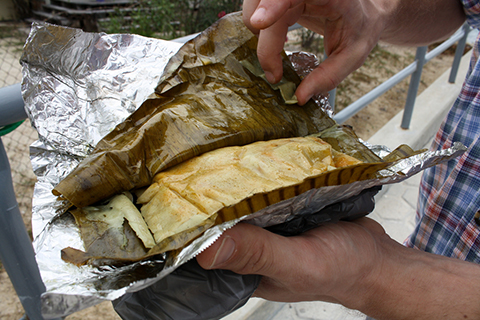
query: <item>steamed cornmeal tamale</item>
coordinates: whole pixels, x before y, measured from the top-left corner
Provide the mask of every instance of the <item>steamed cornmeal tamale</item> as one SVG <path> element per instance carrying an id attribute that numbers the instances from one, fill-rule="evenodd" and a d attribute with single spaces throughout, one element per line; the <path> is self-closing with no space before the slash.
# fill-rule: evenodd
<path id="1" fill-rule="evenodd" d="M 306 179 L 337 168 L 357 164 L 361 161 L 332 149 L 330 145 L 318 138 L 312 137 L 289 138 L 258 142 L 240 147 L 228 147 L 215 150 L 192 159 L 156 175 L 153 183 L 137 201 L 142 204 L 141 213 L 152 233 L 157 244 L 167 237 L 193 227 L 224 208 L 232 206 L 255 194 L 263 194 L 299 183 Z"/>
<path id="2" fill-rule="evenodd" d="M 294 90 L 300 80 L 289 61 L 284 57 L 284 78 L 279 85 L 272 86 L 265 80 L 256 55 L 257 38 L 244 26 L 240 13 L 225 17 L 183 46 L 177 54 L 171 58 L 155 91 L 134 113 L 99 142 L 92 154 L 82 161 L 79 166 L 54 188 L 54 193 L 65 198 L 78 207 L 86 206 L 124 191 L 150 185 L 154 175 L 165 169 L 208 151 L 227 146 L 248 144 L 257 141 L 314 134 L 332 126 L 336 123 L 312 101 L 301 107 L 295 103 Z"/>
<path id="3" fill-rule="evenodd" d="M 105 204 L 98 206 L 77 209 L 72 212 L 80 229 L 87 253 L 70 248 L 62 250 L 62 259 L 80 265 L 97 259 L 138 260 L 148 255 L 163 252 L 164 248 L 179 248 L 186 244 L 167 238 L 172 236 L 191 232 L 182 238 L 188 242 L 193 239 L 191 230 L 197 235 L 213 224 L 240 217 L 243 213 L 224 214 L 253 195 L 263 195 L 271 203 L 264 203 L 265 206 L 279 202 L 295 195 L 279 195 L 284 188 L 298 184 L 310 178 L 319 176 L 328 171 L 361 163 L 361 161 L 332 149 L 331 145 L 316 137 L 288 138 L 257 142 L 244 146 L 227 147 L 214 150 L 181 163 L 156 175 L 152 183 L 138 198 L 137 205 L 141 205 L 140 212 L 125 194 L 117 195 Z M 137 236 L 142 242 L 132 240 L 133 235 Z M 252 211 L 264 208 L 253 205 Z M 224 215 L 215 222 L 216 215 Z M 177 242 L 173 246 L 170 242 Z"/>

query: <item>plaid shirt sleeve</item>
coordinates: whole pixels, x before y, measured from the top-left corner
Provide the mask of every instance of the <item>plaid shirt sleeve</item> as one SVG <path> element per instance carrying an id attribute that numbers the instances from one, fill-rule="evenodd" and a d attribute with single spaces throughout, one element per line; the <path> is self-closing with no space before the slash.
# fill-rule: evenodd
<path id="1" fill-rule="evenodd" d="M 480 2 L 477 0 L 462 0 L 465 12 L 467 16 L 467 21 L 469 25 L 475 28 L 480 28 Z"/>
<path id="2" fill-rule="evenodd" d="M 420 187 L 417 211 L 417 225 L 413 233 L 405 242 L 407 246 L 442 255 L 480 263 L 480 225 L 475 222 L 475 216 L 480 214 L 480 65 L 478 61 L 479 41 L 478 37 L 474 47 L 470 69 L 459 96 L 443 122 L 432 144 L 432 149 L 437 150 L 450 147 L 456 141 L 461 142 L 469 148 L 461 157 L 426 170 L 423 175 Z M 480 28 L 480 0 L 463 0 L 468 23 L 476 28 Z"/>

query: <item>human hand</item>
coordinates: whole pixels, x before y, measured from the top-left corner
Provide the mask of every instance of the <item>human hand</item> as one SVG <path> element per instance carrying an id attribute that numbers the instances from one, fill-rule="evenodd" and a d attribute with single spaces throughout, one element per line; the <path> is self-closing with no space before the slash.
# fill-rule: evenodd
<path id="1" fill-rule="evenodd" d="M 255 295 L 269 300 L 294 302 L 319 300 L 339 303 L 356 308 L 356 302 L 350 300 L 351 296 L 363 296 L 359 293 L 355 294 L 356 288 L 364 288 L 360 282 L 367 282 L 376 276 L 376 269 L 381 263 L 381 256 L 378 243 L 380 238 L 388 238 L 382 227 L 371 219 L 363 218 L 350 222 L 340 222 L 319 227 L 298 236 L 284 237 L 277 235 L 258 227 L 242 223 L 227 231 L 216 242 L 197 257 L 198 264 L 207 269 L 227 269 L 240 274 L 258 274 L 263 276 Z"/>
<path id="2" fill-rule="evenodd" d="M 248 28 L 259 36 L 257 52 L 260 63 L 265 72 L 268 81 L 275 83 L 281 79 L 283 73 L 281 55 L 288 30 L 288 27 L 298 22 L 305 27 L 324 36 L 325 51 L 328 57 L 320 66 L 309 74 L 302 82 L 297 89 L 296 94 L 299 104 L 303 105 L 315 94 L 328 92 L 333 89 L 348 75 L 361 66 L 377 42 L 384 27 L 385 16 L 381 6 L 372 0 L 245 0 L 243 7 L 244 21 Z"/>
<path id="3" fill-rule="evenodd" d="M 480 308 L 478 304 L 478 288 L 480 284 L 480 265 L 404 247 L 390 238 L 379 224 L 368 218 L 361 218 L 351 222 L 344 221 L 319 227 L 298 236 L 286 237 L 280 236 L 258 227 L 242 223 L 225 232 L 213 245 L 197 256 L 197 261 L 204 269 L 226 269 L 241 274 L 254 274 L 263 275 L 260 284 L 255 292 L 256 296 L 275 301 L 291 302 L 302 301 L 323 301 L 339 303 L 349 308 L 359 310 L 377 319 L 480 319 Z"/>

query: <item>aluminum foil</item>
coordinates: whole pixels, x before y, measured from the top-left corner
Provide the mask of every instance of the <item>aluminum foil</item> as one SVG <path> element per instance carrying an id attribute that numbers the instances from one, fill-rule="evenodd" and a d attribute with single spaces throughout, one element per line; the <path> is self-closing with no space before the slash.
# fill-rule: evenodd
<path id="1" fill-rule="evenodd" d="M 293 52 L 286 52 L 294 68 L 299 75 L 301 79 L 305 78 L 309 73 L 318 67 L 320 63 L 317 57 L 312 53 L 302 52 L 297 51 Z M 321 94 L 317 94 L 312 97 L 316 104 L 322 107 L 327 113 L 330 117 L 333 117 L 334 112 L 332 107 L 329 102 L 329 94 L 325 95 Z"/>
<path id="2" fill-rule="evenodd" d="M 55 185 L 64 177 L 91 151 L 98 141 L 138 108 L 145 99 L 153 93 L 165 66 L 171 56 L 175 54 L 183 44 L 179 43 L 126 34 L 110 35 L 98 33 L 87 33 L 78 29 L 66 28 L 48 24 L 33 23 L 21 60 L 23 67 L 22 92 L 28 116 L 39 135 L 39 140 L 32 145 L 31 152 L 33 169 L 39 179 L 36 193 L 42 192 L 44 196 L 51 193 L 50 185 Z M 45 209 L 40 216 L 35 215 L 33 222 L 33 234 L 37 236 L 56 213 L 49 212 L 50 203 L 55 203 L 55 199 L 52 195 L 49 199 L 42 197 L 34 197 L 34 207 L 43 206 Z"/>
<path id="3" fill-rule="evenodd" d="M 33 243 L 42 278 L 50 295 L 44 299 L 44 318 L 52 318 L 66 315 L 100 302 L 104 299 L 116 299 L 123 291 L 98 289 L 100 285 L 91 279 L 104 279 L 111 270 L 98 271 L 95 267 L 78 268 L 61 261 L 59 249 L 67 243 L 76 249 L 84 247 L 78 232 L 69 218 L 59 216 L 66 211 L 66 203 L 57 200 L 52 193 L 53 188 L 62 179 L 91 151 L 98 141 L 139 107 L 154 90 L 170 57 L 176 53 L 183 44 L 174 42 L 126 34 L 110 35 L 98 33 L 86 33 L 80 30 L 47 24 L 33 23 L 21 60 L 23 67 L 22 93 L 27 113 L 33 126 L 38 131 L 39 139 L 30 148 L 32 167 L 38 179 L 34 189 L 32 208 L 32 223 Z"/>
<path id="4" fill-rule="evenodd" d="M 460 143 L 449 149 L 438 152 L 424 152 L 399 162 L 395 166 L 383 171 L 380 179 L 357 182 L 344 186 L 338 186 L 315 189 L 246 217 L 211 228 L 175 256 L 162 255 L 123 267 L 108 267 L 96 268 L 89 266 L 78 267 L 64 262 L 60 257 L 60 250 L 68 246 L 83 250 L 83 244 L 73 217 L 64 214 L 67 204 L 57 200 L 51 191 L 92 149 L 100 139 L 133 112 L 154 89 L 168 60 L 181 47 L 179 43 L 147 38 L 135 35 L 112 35 L 93 33 L 46 24 L 33 24 L 22 58 L 23 74 L 22 92 L 27 112 L 33 125 L 38 130 L 39 140 L 31 146 L 31 162 L 38 179 L 34 189 L 32 222 L 34 239 L 33 243 L 41 275 L 47 290 L 42 297 L 42 313 L 45 318 L 62 317 L 105 300 L 113 300 L 128 292 L 141 290 L 168 274 L 213 243 L 223 232 L 243 219 L 251 223 L 264 227 L 284 222 L 296 215 L 314 212 L 332 203 L 346 199 L 372 186 L 398 182 L 407 178 L 427 167 L 459 155 L 466 149 Z M 383 154 L 389 152 L 384 146 L 375 146 L 371 148 Z M 300 68 L 302 64 L 298 58 L 302 54 L 296 54 L 293 61 Z M 328 105 L 327 99 L 318 97 L 319 104 Z"/>

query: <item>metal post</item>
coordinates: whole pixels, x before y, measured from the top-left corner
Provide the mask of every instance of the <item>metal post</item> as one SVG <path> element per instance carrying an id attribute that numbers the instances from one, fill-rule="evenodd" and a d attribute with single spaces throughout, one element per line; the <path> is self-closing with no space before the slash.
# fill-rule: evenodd
<path id="1" fill-rule="evenodd" d="M 0 139 L 0 192 L 1 196 L 0 207 L 0 259 L 10 278 L 20 300 L 29 319 L 34 320 L 43 318 L 41 314 L 41 305 L 40 296 L 46 289 L 40 275 L 33 248 L 22 219 L 14 193 L 11 175 L 11 171 L 7 156 L 1 138 Z"/>
<path id="2" fill-rule="evenodd" d="M 412 74 L 406 100 L 403 117 L 401 125 L 401 128 L 408 129 L 409 127 L 418 90 L 421 78 L 423 67 L 425 63 L 425 58 L 428 48 L 425 46 L 417 48 L 415 60 L 416 60 L 416 71 Z"/>
<path id="3" fill-rule="evenodd" d="M 27 118 L 27 115 L 24 108 L 24 102 L 22 98 L 21 89 L 21 84 L 20 83 L 9 86 L 0 88 L 0 127 L 3 126 L 14 123 Z"/>
<path id="4" fill-rule="evenodd" d="M 455 83 L 456 78 L 458 71 L 460 62 L 462 58 L 465 48 L 468 35 L 468 34 L 470 30 L 470 26 L 466 23 L 465 23 L 462 28 L 463 28 L 464 34 L 460 40 L 458 42 L 450 74 L 449 79 L 449 83 Z"/>
<path id="5" fill-rule="evenodd" d="M 336 88 L 335 88 L 330 91 L 329 92 L 329 96 L 328 100 L 331 107 L 334 112 L 335 110 L 335 106 L 336 92 Z"/>
<path id="6" fill-rule="evenodd" d="M 336 88 L 335 88 L 331 90 L 327 93 L 329 94 L 328 101 L 332 109 L 332 111 L 335 111 L 335 107 L 336 93 Z M 323 54 L 323 61 L 325 61 L 328 57 L 324 49 Z"/>

